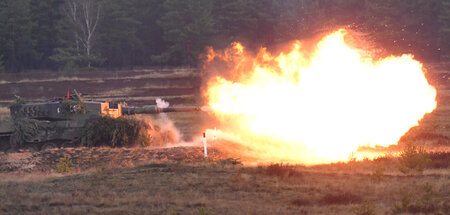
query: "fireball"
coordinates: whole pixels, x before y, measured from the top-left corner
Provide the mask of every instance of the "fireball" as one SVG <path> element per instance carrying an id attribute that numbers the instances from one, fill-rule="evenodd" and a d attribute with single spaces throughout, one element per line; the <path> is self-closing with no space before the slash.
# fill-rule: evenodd
<path id="1" fill-rule="evenodd" d="M 348 33 L 344 30 L 339 30 L 326 36 L 312 47 L 305 48 L 303 42 L 297 41 L 282 52 L 274 56 L 263 47 L 256 56 L 249 55 L 240 43 L 233 43 L 229 49 L 222 51 L 209 50 L 206 63 L 207 67 L 215 62 L 220 61 L 228 71 L 221 71 L 229 76 L 216 75 L 209 80 L 205 94 L 208 104 L 213 109 L 212 114 L 222 123 L 218 138 L 223 140 L 223 148 L 259 162 L 284 162 L 314 164 L 344 161 L 361 146 L 388 146 L 397 143 L 401 136 L 414 126 L 418 125 L 418 121 L 427 113 L 432 112 L 436 106 L 436 89 L 426 81 L 421 63 L 414 59 L 412 55 L 392 56 L 382 59 L 375 59 L 367 55 L 368 51 L 357 49 L 347 44 L 344 38 Z"/>

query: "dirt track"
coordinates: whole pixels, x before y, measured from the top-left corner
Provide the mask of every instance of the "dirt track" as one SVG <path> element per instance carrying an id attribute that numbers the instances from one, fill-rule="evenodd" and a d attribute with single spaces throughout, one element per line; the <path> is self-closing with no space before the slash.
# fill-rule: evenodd
<path id="1" fill-rule="evenodd" d="M 81 172 L 94 169 L 102 168 L 125 167 L 131 167 L 151 161 L 157 160 L 161 162 L 171 161 L 176 162 L 199 162 L 204 161 L 203 148 L 199 147 L 183 147 L 161 148 L 108 148 L 110 147 L 90 148 L 82 147 L 80 148 L 74 148 L 56 149 L 32 153 L 28 152 L 9 154 L 0 153 L 0 173 L 54 173 L 61 158 L 67 155 L 72 162 L 71 169 L 75 172 Z M 210 156 L 209 160 L 219 160 L 227 158 L 222 152 L 209 149 L 215 153 Z"/>
<path id="2" fill-rule="evenodd" d="M 155 104 L 155 97 L 163 97 L 172 104 L 189 103 L 193 103 L 198 102 L 200 98 L 199 93 L 201 82 L 199 75 L 199 71 L 192 69 L 174 69 L 172 70 L 142 70 L 110 72 L 97 71 L 93 72 L 82 72 L 74 74 L 47 72 L 8 74 L 2 74 L 0 81 L 0 105 L 7 106 L 14 98 L 15 94 L 29 101 L 41 101 L 65 96 L 69 88 L 71 92 L 74 88 L 88 99 L 113 100 L 127 101 L 131 105 Z"/>

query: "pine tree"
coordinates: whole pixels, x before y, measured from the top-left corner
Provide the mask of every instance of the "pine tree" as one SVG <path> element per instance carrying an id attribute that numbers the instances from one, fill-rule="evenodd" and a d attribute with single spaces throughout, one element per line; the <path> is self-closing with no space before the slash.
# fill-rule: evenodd
<path id="1" fill-rule="evenodd" d="M 135 11 L 135 1 L 109 0 L 103 4 L 102 12 L 103 11 L 101 19 L 102 20 L 102 24 L 99 29 L 98 49 L 99 48 L 102 56 L 106 57 L 106 64 L 109 68 L 116 67 L 121 68 L 124 66 L 133 66 L 135 62 L 133 61 L 138 50 L 142 47 L 142 43 L 136 34 L 139 27 L 141 27 L 141 23 L 134 19 L 133 15 Z"/>
<path id="2" fill-rule="evenodd" d="M 304 0 L 287 0 L 285 1 L 276 1 L 276 5 L 275 5 L 277 13 L 274 29 L 276 33 L 275 40 L 279 42 L 284 42 L 293 40 L 300 39 L 307 24 L 305 21 L 304 10 L 305 4 Z"/>
<path id="3" fill-rule="evenodd" d="M 0 73 L 3 73 L 4 71 L 3 55 L 0 55 Z"/>
<path id="4" fill-rule="evenodd" d="M 36 54 L 33 48 L 35 41 L 33 41 L 31 37 L 32 23 L 30 19 L 29 0 L 5 0 L 0 2 L 0 52 L 4 57 L 4 63 L 6 71 L 16 72 L 26 70 L 36 57 Z"/>
<path id="5" fill-rule="evenodd" d="M 439 46 L 438 50 L 442 51 L 441 52 L 441 58 L 444 60 L 450 60 L 450 1 L 444 1 L 446 0 L 442 1 L 442 5 L 441 10 L 439 14 L 439 24 L 440 22 L 439 31 Z"/>
<path id="6" fill-rule="evenodd" d="M 215 0 L 212 14 L 214 21 L 214 27 L 215 31 L 214 33 L 216 36 L 215 42 L 222 46 L 229 45 L 232 41 L 237 41 L 246 42 L 244 40 L 252 36 L 256 33 L 257 21 L 257 15 L 255 11 L 251 11 L 251 5 L 249 1 L 241 0 Z"/>
<path id="7" fill-rule="evenodd" d="M 366 22 L 363 24 L 367 27 L 363 30 L 372 34 L 372 39 L 378 43 L 382 47 L 386 47 L 387 53 L 396 55 L 400 54 L 409 53 L 413 54 L 420 59 L 424 60 L 437 58 L 439 54 L 437 50 L 438 46 L 436 38 L 438 34 L 439 23 L 436 22 L 439 9 L 439 2 L 443 0 L 403 0 L 381 1 L 372 1 L 366 0 L 365 5 L 366 10 L 364 14 Z"/>
<path id="8" fill-rule="evenodd" d="M 37 56 L 36 60 L 33 64 L 33 67 L 38 69 L 41 68 L 52 69 L 56 69 L 53 64 L 53 62 L 48 58 L 53 55 L 53 50 L 60 45 L 59 42 L 60 33 L 59 23 L 63 16 L 61 8 L 64 0 L 48 0 L 44 1 L 31 1 L 30 9 L 33 25 L 31 32 L 31 37 L 34 42 L 35 40 L 34 48 L 36 52 Z"/>
<path id="9" fill-rule="evenodd" d="M 152 65 L 157 64 L 151 60 L 151 56 L 160 54 L 166 49 L 166 45 L 163 38 L 163 29 L 158 25 L 158 21 L 164 14 L 164 10 L 163 6 L 164 0 L 135 0 L 133 12 L 133 16 L 140 24 L 137 30 L 136 34 L 139 39 L 142 43 L 141 47 L 136 50 L 135 57 L 135 64 L 145 66 Z"/>
<path id="10" fill-rule="evenodd" d="M 210 37 L 213 32 L 213 22 L 211 14 L 213 2 L 209 0 L 166 0 L 164 3 L 165 14 L 161 18 L 158 23 L 164 31 L 163 37 L 169 47 L 161 55 L 152 57 L 154 61 L 165 62 L 176 65 L 184 65 L 195 66 L 197 62 L 198 56 L 204 49 L 205 45 L 208 45 Z"/>

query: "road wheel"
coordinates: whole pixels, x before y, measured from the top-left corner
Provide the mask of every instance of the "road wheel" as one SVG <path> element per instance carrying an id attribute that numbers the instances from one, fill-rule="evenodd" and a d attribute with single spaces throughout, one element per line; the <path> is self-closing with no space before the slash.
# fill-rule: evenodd
<path id="1" fill-rule="evenodd" d="M 39 150 L 38 146 L 37 146 L 34 144 L 26 144 L 24 148 L 29 151 L 33 153 L 36 152 L 40 151 Z"/>
<path id="2" fill-rule="evenodd" d="M 73 148 L 74 146 L 75 145 L 71 142 L 66 142 L 62 144 L 61 147 L 62 148 Z"/>
<path id="3" fill-rule="evenodd" d="M 9 140 L 10 146 L 10 148 L 14 148 L 17 149 L 21 147 L 22 143 L 22 141 L 20 136 L 17 132 L 13 132 L 15 133 L 12 133 Z"/>
<path id="4" fill-rule="evenodd" d="M 46 143 L 42 146 L 41 150 L 43 151 L 52 149 L 57 148 L 56 144 L 52 143 Z"/>
<path id="5" fill-rule="evenodd" d="M 9 147 L 10 149 L 9 136 L 2 136 L 4 137 L 0 137 L 0 151 L 6 152 L 6 151 Z"/>
<path id="6" fill-rule="evenodd" d="M 16 148 L 10 148 L 6 150 L 6 152 L 7 154 L 16 153 L 18 152 L 18 149 Z"/>

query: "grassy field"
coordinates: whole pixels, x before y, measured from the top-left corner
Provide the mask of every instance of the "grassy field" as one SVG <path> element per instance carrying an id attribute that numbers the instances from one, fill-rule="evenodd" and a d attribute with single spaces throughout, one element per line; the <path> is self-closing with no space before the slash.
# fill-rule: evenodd
<path id="1" fill-rule="evenodd" d="M 65 96 L 69 89 L 71 93 L 75 89 L 84 95 L 85 99 L 100 100 L 126 101 L 132 105 L 137 105 L 154 104 L 156 98 L 162 97 L 174 104 L 194 103 L 200 101 L 199 90 L 201 83 L 198 70 L 178 68 L 179 69 L 157 69 L 141 70 L 119 71 L 99 71 L 72 73 L 42 72 L 10 74 L 0 74 L 0 106 L 5 107 L 15 100 L 15 95 L 19 96 L 28 101 L 44 101 L 55 98 L 60 98 Z"/>
<path id="2" fill-rule="evenodd" d="M 101 168 L 88 172 L 64 176 L 56 174 L 42 176 L 38 175 L 2 178 L 0 184 L 0 210 L 2 214 L 63 214 L 175 214 L 394 214 L 409 213 L 450 214 L 450 177 L 448 169 L 436 169 L 428 170 L 422 175 L 404 175 L 394 170 L 384 170 L 380 173 L 376 163 L 365 164 L 360 163 L 313 167 L 272 165 L 253 167 L 245 167 L 225 161 L 214 163 L 197 162 L 193 163 L 177 162 L 161 162 L 153 161 L 136 167 L 114 168 Z M 364 171 L 360 168 L 354 166 L 364 167 Z"/>
<path id="3" fill-rule="evenodd" d="M 244 166 L 231 155 L 222 153 L 216 149 L 212 149 L 215 155 L 204 162 L 201 147 L 173 147 L 175 148 L 147 149 L 73 148 L 57 149 L 35 153 L 28 152 L 6 155 L 0 153 L 0 214 L 7 214 L 143 214 L 390 214 L 450 214 L 450 182 L 449 155 L 444 153 L 430 155 L 430 162 L 424 171 L 413 171 L 405 173 L 401 168 L 403 164 L 396 157 L 380 157 L 379 159 L 311 166 L 280 164 L 260 164 L 256 166 Z"/>

